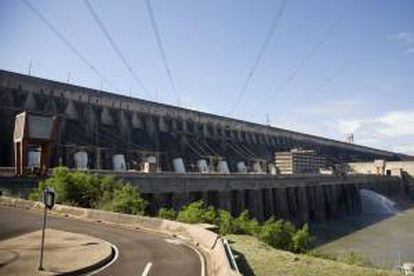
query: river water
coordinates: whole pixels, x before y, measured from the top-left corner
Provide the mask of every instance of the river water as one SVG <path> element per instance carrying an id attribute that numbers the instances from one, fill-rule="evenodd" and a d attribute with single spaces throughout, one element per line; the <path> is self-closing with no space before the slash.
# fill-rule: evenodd
<path id="1" fill-rule="evenodd" d="M 360 215 L 352 217 L 348 217 L 335 221 L 311 225 L 311 229 L 316 233 L 318 246 L 315 250 L 337 256 L 346 255 L 351 252 L 355 252 L 366 257 L 374 266 L 384 268 L 392 268 L 402 262 L 414 262 L 414 204 L 407 205 L 405 202 L 405 210 L 394 212 L 394 202 L 380 196 L 372 194 L 369 192 L 362 192 L 361 194 L 364 213 Z M 364 201 L 368 195 L 369 203 Z M 377 202 L 370 202 L 374 197 Z M 372 212 L 373 207 L 379 212 Z"/>

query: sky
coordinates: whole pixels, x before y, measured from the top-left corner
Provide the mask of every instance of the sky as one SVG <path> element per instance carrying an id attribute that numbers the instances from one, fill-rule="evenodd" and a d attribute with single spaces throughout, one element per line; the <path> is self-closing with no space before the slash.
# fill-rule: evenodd
<path id="1" fill-rule="evenodd" d="M 74 84 L 198 110 L 345 141 L 347 135 L 353 133 L 355 143 L 414 155 L 414 0 L 368 0 L 364 1 L 314 0 L 211 0 L 207 1 L 181 0 L 149 0 L 169 68 L 164 65 L 162 56 L 147 8 L 145 0 L 91 0 L 87 3 L 73 0 L 0 0 L 0 68 L 7 70 Z M 79 54 L 75 54 L 28 6 L 33 5 Z M 127 63 L 123 62 L 87 7 L 88 3 L 101 21 Z"/>

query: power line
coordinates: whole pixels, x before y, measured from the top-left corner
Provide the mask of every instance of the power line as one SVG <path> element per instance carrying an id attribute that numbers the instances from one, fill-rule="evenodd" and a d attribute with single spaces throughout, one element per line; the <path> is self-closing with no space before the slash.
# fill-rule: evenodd
<path id="1" fill-rule="evenodd" d="M 81 53 L 55 26 L 35 7 L 27 0 L 22 0 L 25 5 L 48 27 L 72 52 L 74 54 L 86 65 L 97 75 L 103 80 L 104 80 L 109 83 L 111 87 L 117 90 L 107 78 Z"/>
<path id="2" fill-rule="evenodd" d="M 270 43 L 277 25 L 280 19 L 284 12 L 287 3 L 286 0 L 282 0 L 282 3 L 274 17 L 272 24 L 260 49 L 257 55 L 256 59 L 255 59 L 243 84 L 229 113 L 230 116 L 232 114 L 244 95 L 252 79 L 257 67 L 259 64 Z"/>
<path id="3" fill-rule="evenodd" d="M 150 21 L 151 26 L 156 37 L 157 44 L 159 49 L 162 60 L 164 66 L 171 86 L 177 102 L 177 105 L 180 105 L 180 101 L 178 93 L 172 73 L 168 61 L 164 48 L 159 30 L 153 11 L 150 1 L 151 0 L 145 0 L 146 8 L 149 15 Z"/>
<path id="4" fill-rule="evenodd" d="M 142 81 L 138 75 L 136 73 L 125 57 L 125 56 L 117 45 L 115 41 L 101 19 L 99 17 L 97 13 L 94 9 L 90 2 L 88 0 L 84 0 L 84 3 L 87 8 L 93 17 L 95 21 L 109 42 L 111 46 L 116 53 L 119 58 L 125 66 L 131 75 L 137 83 L 149 97 L 152 97 L 148 90 L 144 85 Z"/>
<path id="5" fill-rule="evenodd" d="M 288 86 L 302 70 L 308 63 L 311 59 L 319 50 L 322 46 L 333 34 L 338 28 L 340 24 L 341 20 L 338 20 L 332 24 L 324 34 L 322 37 L 307 54 L 296 67 L 291 73 L 284 81 L 283 83 L 276 88 L 270 97 L 270 99 L 278 97 L 280 95 L 284 88 Z M 272 101 L 268 98 L 264 104 L 264 106 L 267 106 Z"/>
<path id="6" fill-rule="evenodd" d="M 338 70 L 329 75 L 323 80 L 317 88 L 311 91 L 312 92 L 307 94 L 309 95 L 313 95 L 311 96 L 316 99 L 319 95 L 324 87 L 328 84 L 335 80 L 336 78 L 344 73 L 345 65 Z M 292 104 L 285 104 L 282 109 L 278 110 L 278 114 L 280 114 L 278 117 L 279 121 L 285 114 L 284 111 L 287 111 L 290 107 Z"/>

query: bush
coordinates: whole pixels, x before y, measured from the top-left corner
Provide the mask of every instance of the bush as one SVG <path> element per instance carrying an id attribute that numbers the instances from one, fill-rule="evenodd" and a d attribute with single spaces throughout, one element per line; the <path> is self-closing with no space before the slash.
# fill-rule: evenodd
<path id="1" fill-rule="evenodd" d="M 218 213 L 213 206 L 205 207 L 203 200 L 199 200 L 188 205 L 182 208 L 182 210 L 178 212 L 177 219 L 179 221 L 187 223 L 206 223 L 217 224 L 218 218 Z"/>
<path id="2" fill-rule="evenodd" d="M 139 193 L 134 187 L 129 184 L 127 184 L 118 189 L 114 190 L 114 196 L 111 203 L 107 206 L 110 206 L 109 210 L 111 211 L 129 214 L 138 215 L 143 215 L 147 202 L 141 198 Z"/>
<path id="3" fill-rule="evenodd" d="M 175 220 L 177 217 L 177 212 L 171 208 L 161 208 L 158 213 L 158 217 L 165 219 L 171 220 Z"/>
<path id="4" fill-rule="evenodd" d="M 178 212 L 177 219 L 179 221 L 187 223 L 199 223 L 203 222 L 205 210 L 204 206 L 204 202 L 201 200 L 194 202 L 182 208 L 182 210 Z"/>
<path id="5" fill-rule="evenodd" d="M 254 219 L 250 219 L 249 211 L 248 210 L 244 210 L 239 216 L 239 217 L 234 220 L 234 229 L 233 227 L 234 234 L 248 234 L 254 236 L 256 236 L 260 231 L 260 227 L 259 223 L 255 220 Z"/>
<path id="6" fill-rule="evenodd" d="M 208 206 L 210 207 L 205 208 L 202 217 L 202 222 L 213 224 L 217 224 L 218 223 L 219 215 L 217 211 L 213 206 Z"/>
<path id="7" fill-rule="evenodd" d="M 53 187 L 56 192 L 56 203 L 60 203 L 75 206 L 86 208 L 99 208 L 112 211 L 121 212 L 125 212 L 131 214 L 142 214 L 145 207 L 146 203 L 140 196 L 136 189 L 129 184 L 117 179 L 113 176 L 106 176 L 102 177 L 97 175 L 81 171 L 71 171 L 63 167 L 59 167 L 54 169 L 53 177 L 47 179 L 39 183 L 38 187 L 29 195 L 29 199 L 43 201 L 43 193 L 46 187 Z"/>
<path id="8" fill-rule="evenodd" d="M 311 235 L 309 231 L 309 227 L 306 223 L 301 229 L 298 229 L 292 238 L 293 244 L 293 250 L 297 253 L 303 253 L 308 251 L 311 247 L 314 239 Z"/>
<path id="9" fill-rule="evenodd" d="M 225 235 L 234 233 L 234 223 L 232 215 L 228 211 L 224 210 L 219 210 L 218 213 L 218 221 L 220 234 Z"/>
<path id="10" fill-rule="evenodd" d="M 294 226 L 289 222 L 285 222 L 282 220 L 276 220 L 272 217 L 266 221 L 261 228 L 258 237 L 261 240 L 274 247 L 279 249 L 291 251 L 293 248 L 293 242 L 292 238 L 295 232 Z"/>

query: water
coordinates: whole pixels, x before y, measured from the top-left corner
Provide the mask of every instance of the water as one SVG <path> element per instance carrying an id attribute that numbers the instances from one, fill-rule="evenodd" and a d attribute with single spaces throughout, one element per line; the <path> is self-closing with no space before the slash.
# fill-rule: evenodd
<path id="1" fill-rule="evenodd" d="M 382 195 L 370 190 L 365 189 L 361 189 L 360 192 L 361 198 L 362 212 L 366 214 L 388 214 L 392 215 L 397 213 L 398 211 L 397 207 L 397 203 L 393 201 Z"/>
<path id="2" fill-rule="evenodd" d="M 399 211 L 397 208 L 397 203 L 388 198 L 374 192 L 362 189 L 361 192 L 361 201 L 363 212 L 360 216 L 347 217 L 334 221 L 326 222 L 313 225 L 311 227 L 317 238 L 319 244 L 317 250 L 331 255 L 340 256 L 347 255 L 351 252 L 355 252 L 368 258 L 371 263 L 376 267 L 387 268 L 391 269 L 398 264 L 399 259 L 403 262 L 414 262 L 414 204 L 411 203 L 411 207 Z"/>

